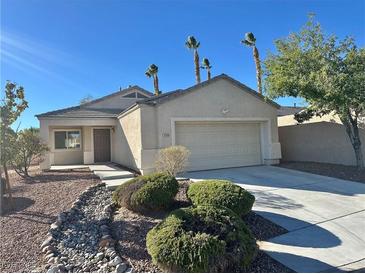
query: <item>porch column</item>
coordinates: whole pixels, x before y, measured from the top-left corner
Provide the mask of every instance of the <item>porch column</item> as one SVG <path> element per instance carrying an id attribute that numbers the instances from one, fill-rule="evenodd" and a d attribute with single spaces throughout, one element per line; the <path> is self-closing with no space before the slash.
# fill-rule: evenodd
<path id="1" fill-rule="evenodd" d="M 84 164 L 90 164 L 94 163 L 94 159 L 93 142 L 93 135 L 92 137 L 93 132 L 92 128 L 88 126 L 84 126 L 83 129 L 83 154 Z"/>

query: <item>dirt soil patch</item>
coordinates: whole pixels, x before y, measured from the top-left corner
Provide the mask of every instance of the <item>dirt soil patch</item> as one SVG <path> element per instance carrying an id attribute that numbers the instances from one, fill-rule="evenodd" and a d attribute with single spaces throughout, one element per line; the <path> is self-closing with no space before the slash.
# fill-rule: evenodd
<path id="1" fill-rule="evenodd" d="M 146 236 L 149 230 L 159 223 L 169 212 L 159 212 L 153 215 L 146 216 L 138 214 L 123 207 L 116 212 L 112 226 L 113 236 L 117 241 L 116 247 L 119 254 L 124 260 L 128 262 L 133 269 L 133 272 L 162 272 L 152 262 L 152 260 L 146 249 Z M 288 232 L 287 230 L 252 212 L 244 218 L 244 221 L 250 229 L 257 240 L 265 240 Z M 293 272 L 292 270 L 279 263 L 263 252 L 259 251 L 257 256 L 250 268 L 244 272 Z M 179 181 L 180 187 L 172 209 L 191 205 L 186 196 L 186 192 L 191 181 Z"/>
<path id="2" fill-rule="evenodd" d="M 13 210 L 9 210 L 9 201 L 5 201 L 6 212 L 5 216 L 0 217 L 0 232 L 1 236 L 0 247 L 0 272 L 29 272 L 42 265 L 42 256 L 40 248 L 41 243 L 45 240 L 50 224 L 55 221 L 57 216 L 60 212 L 68 210 L 76 199 L 86 188 L 99 182 L 99 179 L 87 170 L 81 170 L 70 172 L 41 172 L 37 166 L 31 168 L 32 179 L 23 179 L 14 172 L 10 172 L 10 181 L 12 186 L 13 200 L 14 205 Z"/>
<path id="3" fill-rule="evenodd" d="M 280 167 L 297 170 L 311 173 L 326 176 L 347 180 L 355 181 L 358 182 L 365 183 L 365 170 L 359 170 L 354 166 L 349 166 L 334 164 L 321 163 L 313 162 L 283 162 L 276 166 Z"/>

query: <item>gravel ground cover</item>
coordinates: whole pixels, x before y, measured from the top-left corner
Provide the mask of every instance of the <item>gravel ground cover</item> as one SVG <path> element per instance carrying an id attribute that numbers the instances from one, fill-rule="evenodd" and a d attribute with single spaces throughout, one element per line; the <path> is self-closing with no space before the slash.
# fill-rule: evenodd
<path id="1" fill-rule="evenodd" d="M 111 216 L 113 209 L 111 196 L 113 191 L 107 190 L 104 183 L 90 188 L 81 195 L 75 202 L 69 211 L 61 213 L 54 224 L 51 225 L 49 240 L 45 240 L 43 249 L 48 261 L 46 268 L 50 272 L 74 272 L 78 273 L 83 272 L 123 272 L 127 270 L 127 265 L 123 263 L 114 248 L 114 241 L 110 234 L 110 228 Z"/>
<path id="2" fill-rule="evenodd" d="M 322 163 L 312 162 L 282 162 L 277 166 L 284 168 L 292 169 L 307 172 L 325 176 L 327 176 L 346 180 L 357 181 L 355 182 L 365 183 L 365 170 L 359 170 L 354 166 L 349 166 L 333 164 Z"/>
<path id="3" fill-rule="evenodd" d="M 118 209 L 115 213 L 113 222 L 111 226 L 112 230 L 113 238 L 117 240 L 116 249 L 121 256 L 132 268 L 134 272 L 161 272 L 152 262 L 146 248 L 146 236 L 148 232 L 166 216 L 169 212 L 160 212 L 153 215 L 146 216 L 135 213 L 123 207 Z M 257 240 L 265 240 L 288 232 L 287 230 L 252 212 L 243 219 L 251 230 Z M 292 270 L 279 263 L 260 250 L 255 260 L 249 269 L 244 272 L 293 272 Z M 186 196 L 186 192 L 190 181 L 179 181 L 180 186 L 179 191 L 175 198 L 173 209 L 183 206 L 191 205 Z"/>
<path id="4" fill-rule="evenodd" d="M 68 210 L 80 194 L 88 187 L 100 182 L 92 173 L 86 170 L 82 170 L 70 172 L 41 172 L 37 166 L 31 167 L 31 174 L 33 178 L 25 180 L 20 177 L 14 172 L 10 172 L 10 180 L 12 185 L 14 201 L 14 209 L 10 212 L 8 208 L 6 215 L 0 218 L 0 232 L 1 236 L 0 247 L 0 272 L 29 272 L 42 265 L 43 257 L 40 247 L 45 238 L 51 223 L 55 221 L 59 213 Z"/>

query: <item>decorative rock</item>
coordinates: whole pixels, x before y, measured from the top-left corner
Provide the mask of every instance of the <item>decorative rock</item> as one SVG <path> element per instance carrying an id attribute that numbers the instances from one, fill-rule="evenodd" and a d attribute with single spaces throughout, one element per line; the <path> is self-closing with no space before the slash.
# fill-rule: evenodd
<path id="1" fill-rule="evenodd" d="M 73 269 L 73 265 L 71 264 L 65 266 L 66 270 L 70 271 L 71 270 Z"/>
<path id="2" fill-rule="evenodd" d="M 49 246 L 53 239 L 52 235 L 51 237 L 50 235 L 41 245 L 41 249 L 42 249 L 47 246 Z"/>
<path id="3" fill-rule="evenodd" d="M 55 223 L 52 223 L 50 227 L 50 228 L 54 230 L 58 229 L 59 226 Z"/>
<path id="4" fill-rule="evenodd" d="M 50 254 L 54 254 L 55 253 L 51 250 L 48 250 L 45 255 L 46 257 Z"/>
<path id="5" fill-rule="evenodd" d="M 58 264 L 57 266 L 60 272 L 65 272 L 66 270 L 65 266 L 62 264 Z"/>
<path id="6" fill-rule="evenodd" d="M 118 264 L 116 267 L 115 272 L 118 273 L 124 273 L 127 269 L 127 265 L 124 263 L 120 263 L 122 264 Z"/>
<path id="7" fill-rule="evenodd" d="M 63 211 L 62 214 L 61 212 L 57 218 L 57 220 L 60 224 L 63 223 L 66 219 L 66 215 Z"/>
<path id="8" fill-rule="evenodd" d="M 50 253 L 44 257 L 46 258 L 44 259 L 49 260 L 51 258 L 55 257 L 53 252 L 51 253 Z"/>
<path id="9" fill-rule="evenodd" d="M 57 267 L 59 266 L 51 266 L 47 272 L 48 273 L 59 273 L 60 271 L 61 270 Z"/>
<path id="10" fill-rule="evenodd" d="M 110 238 L 106 238 L 108 239 L 104 239 L 99 242 L 99 247 L 102 248 L 110 246 L 115 242 Z"/>
<path id="11" fill-rule="evenodd" d="M 42 252 L 47 254 L 49 250 L 50 251 L 55 251 L 55 248 L 53 246 L 49 245 L 45 247 L 42 249 Z"/>
<path id="12" fill-rule="evenodd" d="M 115 242 L 112 237 L 110 232 L 111 214 L 116 207 L 112 206 L 111 191 L 106 189 L 105 184 L 101 184 L 97 186 L 88 188 L 74 203 L 73 207 L 67 212 L 60 213 L 55 223 L 51 224 L 47 239 L 42 245 L 42 251 L 46 256 L 46 260 L 49 265 L 48 271 L 52 273 L 65 272 L 72 272 L 76 273 L 83 272 L 108 272 L 116 270 L 118 265 L 118 272 L 124 272 L 127 268 L 122 262 L 114 247 Z"/>
<path id="13" fill-rule="evenodd" d="M 100 226 L 101 231 L 109 231 L 109 227 L 107 225 L 104 225 Z"/>
<path id="14" fill-rule="evenodd" d="M 104 257 L 104 253 L 102 252 L 98 253 L 97 252 L 96 256 L 95 256 L 97 261 L 99 261 L 103 259 Z"/>
<path id="15" fill-rule="evenodd" d="M 116 256 L 113 260 L 109 262 L 109 265 L 112 266 L 117 266 L 118 264 L 122 263 L 122 259 L 118 256 Z"/>

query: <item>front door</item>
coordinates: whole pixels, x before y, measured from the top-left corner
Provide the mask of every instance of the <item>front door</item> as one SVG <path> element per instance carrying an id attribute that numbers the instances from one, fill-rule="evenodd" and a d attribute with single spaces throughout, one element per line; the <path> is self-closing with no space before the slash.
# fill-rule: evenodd
<path id="1" fill-rule="evenodd" d="M 93 133 L 94 137 L 94 162 L 109 162 L 111 157 L 110 134 L 110 130 L 108 129 L 94 129 Z"/>

